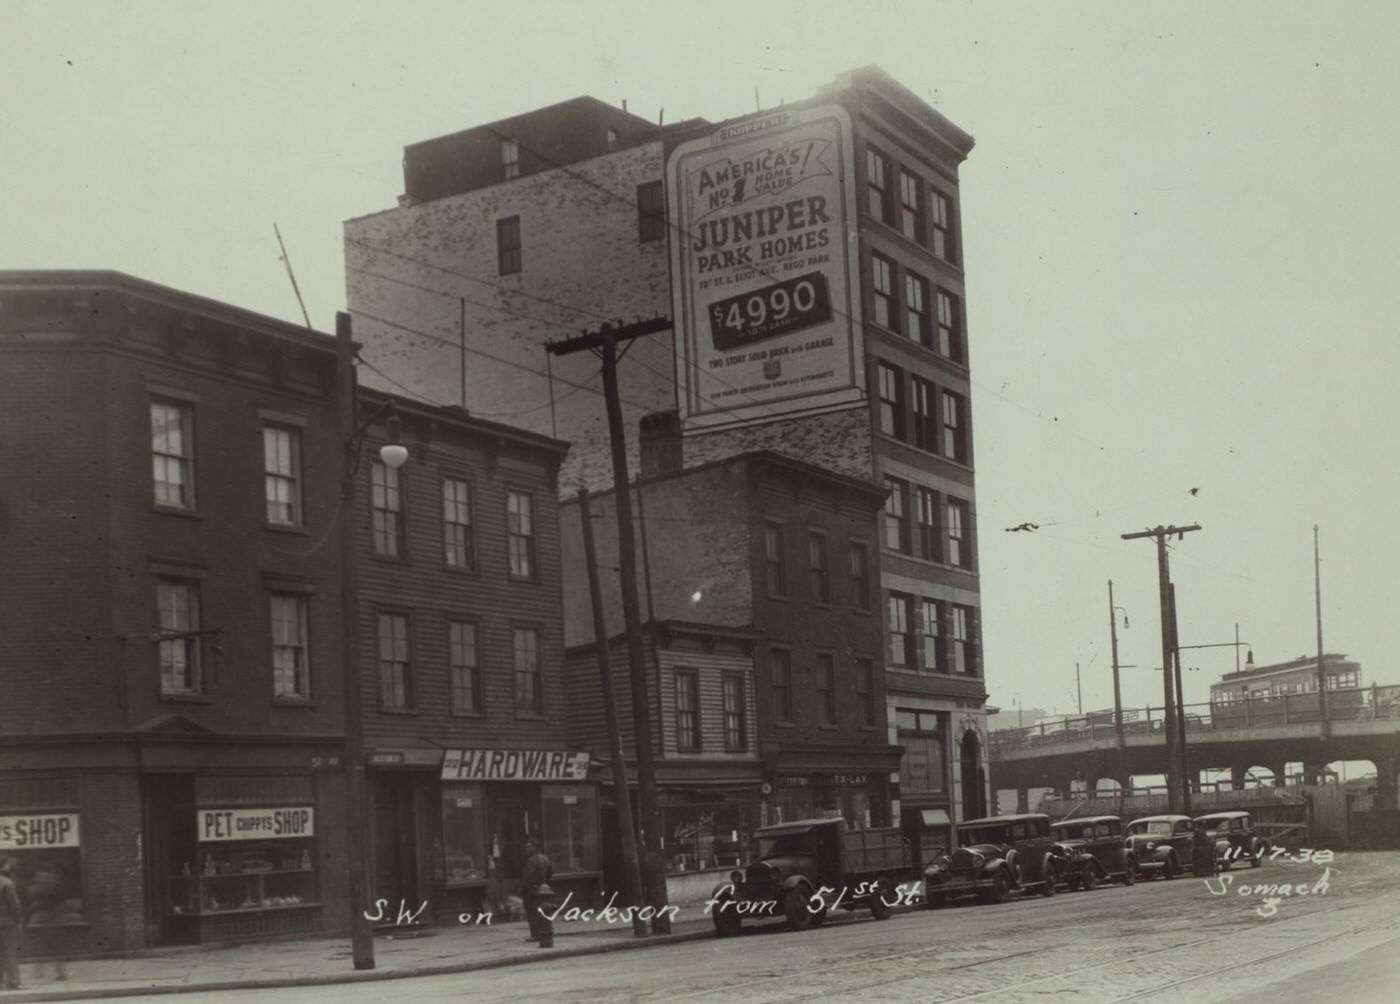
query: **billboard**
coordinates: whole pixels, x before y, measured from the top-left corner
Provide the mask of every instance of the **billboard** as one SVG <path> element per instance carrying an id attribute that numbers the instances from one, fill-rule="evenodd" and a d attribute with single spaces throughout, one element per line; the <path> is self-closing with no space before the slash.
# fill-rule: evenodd
<path id="1" fill-rule="evenodd" d="M 852 406 L 864 402 L 863 354 L 860 334 L 852 130 L 849 114 L 839 105 L 771 112 L 716 128 L 709 135 L 679 144 L 670 154 L 667 167 L 679 405 L 686 431 L 706 430 Z"/>

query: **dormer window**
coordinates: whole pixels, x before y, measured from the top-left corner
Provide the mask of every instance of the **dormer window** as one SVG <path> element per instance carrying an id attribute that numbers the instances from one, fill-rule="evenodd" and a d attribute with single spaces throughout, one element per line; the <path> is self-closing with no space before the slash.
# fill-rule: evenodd
<path id="1" fill-rule="evenodd" d="M 501 154 L 502 180 L 508 180 L 518 178 L 520 171 L 518 140 L 511 138 L 501 140 Z"/>

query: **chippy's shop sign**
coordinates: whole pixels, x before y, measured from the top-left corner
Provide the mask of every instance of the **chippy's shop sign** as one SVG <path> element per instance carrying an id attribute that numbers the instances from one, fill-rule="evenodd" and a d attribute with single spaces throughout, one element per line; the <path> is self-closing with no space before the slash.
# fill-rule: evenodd
<path id="1" fill-rule="evenodd" d="M 65 814 L 32 814 L 0 816 L 0 850 L 18 850 L 79 847 L 79 816 L 75 813 Z"/>
<path id="2" fill-rule="evenodd" d="M 586 752 L 535 750 L 460 749 L 445 751 L 441 776 L 442 780 L 502 780 L 513 781 L 586 780 L 591 756 Z"/>
<path id="3" fill-rule="evenodd" d="M 864 377 L 859 317 L 857 262 L 847 235 L 855 232 L 854 194 L 845 179 L 854 179 L 851 121 L 847 111 L 835 105 L 799 110 L 782 110 L 721 127 L 708 135 L 679 144 L 668 159 L 670 214 L 677 230 L 672 242 L 678 388 L 685 428 L 712 428 L 852 406 L 862 401 Z"/>
<path id="4" fill-rule="evenodd" d="M 314 808 L 310 806 L 289 806 L 271 808 L 197 809 L 197 840 L 203 842 L 239 841 L 243 840 L 301 838 L 314 836 Z"/>

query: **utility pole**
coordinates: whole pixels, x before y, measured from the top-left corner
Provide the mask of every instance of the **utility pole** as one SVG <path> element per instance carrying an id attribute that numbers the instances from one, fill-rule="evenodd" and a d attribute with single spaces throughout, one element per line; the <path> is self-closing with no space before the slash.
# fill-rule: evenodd
<path id="1" fill-rule="evenodd" d="M 1179 745 L 1177 702 L 1174 683 L 1175 638 L 1173 629 L 1174 619 L 1171 598 L 1169 564 L 1166 542 L 1167 536 L 1176 535 L 1180 539 L 1185 533 L 1200 530 L 1200 525 L 1181 527 L 1160 525 L 1153 529 L 1121 535 L 1124 540 L 1154 537 L 1157 543 L 1162 641 L 1162 657 L 1165 708 L 1164 737 L 1166 741 L 1166 776 L 1170 814 L 1181 814 L 1183 805 L 1182 788 L 1184 776 Z"/>
<path id="2" fill-rule="evenodd" d="M 646 680 L 639 610 L 634 534 L 623 422 L 617 379 L 617 343 L 672 328 L 670 319 L 657 318 L 628 325 L 603 325 L 600 330 L 546 346 L 549 354 L 564 355 L 590 349 L 601 357 L 604 394 L 609 427 L 614 493 L 616 498 L 621 589 L 632 696 L 635 750 L 645 852 L 642 870 L 649 905 L 653 908 L 652 931 L 657 934 L 667 934 L 671 931 L 664 866 L 660 838 L 662 823 L 656 787 L 649 694 Z"/>
<path id="3" fill-rule="evenodd" d="M 589 504 L 589 494 L 586 488 L 579 488 L 578 497 L 598 664 L 612 763 L 612 776 L 617 805 L 617 823 L 623 861 L 626 903 L 640 908 L 643 904 L 642 886 L 626 764 L 623 753 L 604 609 L 601 595 Z M 641 937 L 647 933 L 646 923 L 639 908 L 631 912 L 634 935 Z"/>
<path id="4" fill-rule="evenodd" d="M 1077 714 L 1083 716 L 1080 663 L 1076 661 L 1076 685 L 1077 707 Z"/>
<path id="5" fill-rule="evenodd" d="M 1116 631 L 1116 611 L 1113 594 L 1113 583 L 1109 579 L 1108 586 L 1110 618 L 1111 654 L 1114 701 L 1114 723 L 1117 745 L 1121 748 L 1125 743 L 1122 716 L 1122 705 L 1118 655 L 1118 647 Z"/>
<path id="6" fill-rule="evenodd" d="M 1315 603 L 1317 643 L 1317 682 L 1319 698 L 1320 724 L 1320 736 L 1325 739 L 1330 736 L 1326 690 L 1326 680 L 1324 658 L 1320 577 L 1320 565 L 1318 527 L 1315 523 L 1314 528 Z"/>
<path id="7" fill-rule="evenodd" d="M 1169 584 L 1169 602 L 1171 617 L 1171 642 L 1173 662 L 1172 670 L 1176 692 L 1177 745 L 1182 794 L 1180 812 L 1190 815 L 1192 790 L 1186 736 L 1186 719 L 1184 709 L 1184 685 L 1182 676 L 1175 588 L 1175 584 Z"/>

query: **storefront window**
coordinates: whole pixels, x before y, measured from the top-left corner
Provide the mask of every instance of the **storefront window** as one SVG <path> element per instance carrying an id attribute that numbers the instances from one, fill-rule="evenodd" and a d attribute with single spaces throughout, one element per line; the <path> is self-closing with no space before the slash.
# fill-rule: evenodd
<path id="1" fill-rule="evenodd" d="M 446 882 L 448 886 L 477 882 L 485 879 L 487 864 L 485 841 L 485 825 L 484 802 L 480 786 L 444 784 L 443 789 L 443 839 Z"/>
<path id="2" fill-rule="evenodd" d="M 544 785 L 542 795 L 544 849 L 557 873 L 599 871 L 598 834 L 598 814 L 595 789 L 581 785 Z"/>
<path id="3" fill-rule="evenodd" d="M 667 871 L 674 873 L 742 865 L 746 857 L 745 847 L 752 830 L 757 823 L 751 806 L 732 802 L 698 805 L 673 805 L 663 807 L 664 839 Z"/>
<path id="4" fill-rule="evenodd" d="M 32 927 L 83 924 L 87 922 L 83 894 L 81 851 L 79 847 L 79 817 L 77 813 L 37 813 L 33 814 L 0 816 L 0 856 L 10 857 L 15 863 L 14 881 Z"/>
<path id="5" fill-rule="evenodd" d="M 319 905 L 316 866 L 314 805 L 253 808 L 196 809 L 195 860 L 183 856 L 178 873 L 172 876 L 172 913 L 180 915 L 311 907 Z"/>
<path id="6" fill-rule="evenodd" d="M 904 793 L 942 793 L 946 791 L 946 765 L 941 712 L 923 712 L 900 709 L 896 714 L 899 744 L 906 748 L 901 767 L 901 786 Z"/>

